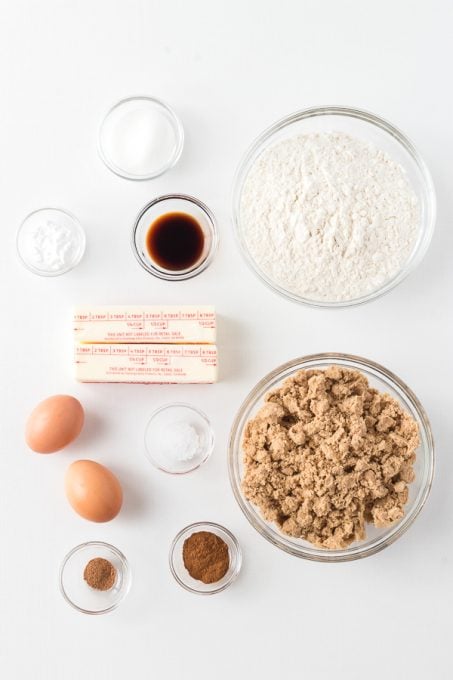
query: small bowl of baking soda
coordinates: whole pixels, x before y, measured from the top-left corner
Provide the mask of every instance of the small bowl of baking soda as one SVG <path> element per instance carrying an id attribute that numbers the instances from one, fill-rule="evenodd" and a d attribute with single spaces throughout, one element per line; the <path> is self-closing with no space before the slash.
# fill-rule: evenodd
<path id="1" fill-rule="evenodd" d="M 174 403 L 163 406 L 153 413 L 146 427 L 145 434 L 145 447 L 146 457 L 156 468 L 171 474 L 185 474 L 199 468 L 211 455 L 214 445 L 214 435 L 208 418 L 203 412 L 185 403 Z"/>
<path id="2" fill-rule="evenodd" d="M 35 274 L 48 277 L 60 275 L 70 271 L 79 263 L 83 256 L 86 242 L 85 233 L 81 225 L 75 216 L 64 210 L 56 208 L 45 208 L 34 211 L 25 218 L 18 231 L 16 243 L 18 255 L 25 267 Z"/>

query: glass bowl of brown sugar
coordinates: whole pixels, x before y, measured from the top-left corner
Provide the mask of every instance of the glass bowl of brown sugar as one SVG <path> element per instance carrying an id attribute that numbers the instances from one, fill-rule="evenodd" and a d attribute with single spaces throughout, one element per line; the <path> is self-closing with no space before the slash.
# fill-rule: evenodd
<path id="1" fill-rule="evenodd" d="M 357 356 L 337 353 L 325 353 L 298 358 L 278 367 L 263 378 L 251 391 L 239 409 L 231 430 L 229 446 L 229 474 L 234 495 L 242 511 L 252 526 L 273 545 L 297 557 L 319 562 L 341 562 L 354 560 L 375 554 L 398 540 L 412 524 L 422 509 L 430 492 L 434 469 L 434 442 L 427 414 L 412 390 L 396 375 L 377 363 Z M 403 425 L 412 432 L 410 439 L 404 437 Z"/>
<path id="2" fill-rule="evenodd" d="M 237 577 L 240 571 L 242 562 L 242 554 L 240 546 L 234 535 L 226 528 L 218 524 L 210 522 L 197 522 L 186 527 L 179 532 L 172 542 L 169 555 L 169 563 L 172 574 L 179 585 L 190 592 L 205 595 L 218 593 L 229 587 Z"/>

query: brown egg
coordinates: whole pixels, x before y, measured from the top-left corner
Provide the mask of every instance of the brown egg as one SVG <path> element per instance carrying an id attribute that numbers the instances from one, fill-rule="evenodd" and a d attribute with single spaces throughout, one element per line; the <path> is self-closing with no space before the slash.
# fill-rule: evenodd
<path id="1" fill-rule="evenodd" d="M 60 450 L 76 439 L 82 429 L 84 421 L 84 412 L 81 403 L 74 397 L 67 395 L 56 395 L 46 399 L 38 404 L 30 415 L 26 423 L 25 434 L 26 443 L 34 451 L 40 453 L 52 453 Z"/>
<path id="2" fill-rule="evenodd" d="M 65 488 L 67 499 L 75 511 L 85 519 L 95 522 L 107 522 L 113 519 L 120 511 L 123 497 L 121 485 L 116 477 L 109 469 L 98 463 L 90 460 L 78 460 L 70 465 L 65 475 Z"/>

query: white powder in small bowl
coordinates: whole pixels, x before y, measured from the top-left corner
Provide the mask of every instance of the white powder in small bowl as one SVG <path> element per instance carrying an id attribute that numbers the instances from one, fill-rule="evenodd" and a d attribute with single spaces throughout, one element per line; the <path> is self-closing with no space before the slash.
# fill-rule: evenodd
<path id="1" fill-rule="evenodd" d="M 24 265 L 34 273 L 45 276 L 55 276 L 67 272 L 76 266 L 82 257 L 85 249 L 85 234 L 78 220 L 70 214 L 60 209 L 51 208 L 36 211 L 30 214 L 24 221 L 19 230 L 17 238 L 17 251 Z"/>
<path id="2" fill-rule="evenodd" d="M 153 465 L 161 470 L 173 474 L 184 474 L 196 469 L 206 461 L 212 452 L 214 444 L 214 437 L 209 421 L 204 413 L 187 404 L 181 403 L 175 403 L 166 405 L 156 410 L 151 416 L 146 426 L 144 439 L 146 456 Z"/>
<path id="3" fill-rule="evenodd" d="M 250 256 L 266 277 L 281 288 L 306 300 L 328 302 L 355 300 L 380 288 L 399 273 L 414 251 L 420 229 L 420 205 L 404 169 L 385 152 L 372 144 L 342 132 L 323 132 L 298 135 L 273 144 L 261 153 L 250 168 L 242 189 L 240 207 L 240 219 L 243 236 Z"/>
<path id="4" fill-rule="evenodd" d="M 200 438 L 195 428 L 187 422 L 176 422 L 164 430 L 159 444 L 161 449 L 161 455 L 171 464 L 189 461 L 199 454 L 201 445 Z"/>

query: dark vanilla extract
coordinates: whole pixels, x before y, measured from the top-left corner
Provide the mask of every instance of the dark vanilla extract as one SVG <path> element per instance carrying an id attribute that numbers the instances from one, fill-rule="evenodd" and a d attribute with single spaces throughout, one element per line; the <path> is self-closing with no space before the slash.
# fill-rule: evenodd
<path id="1" fill-rule="evenodd" d="M 150 226 L 146 236 L 146 246 L 149 256 L 157 265 L 166 270 L 179 271 L 190 269 L 200 260 L 203 252 L 205 240 L 204 231 L 195 217 L 183 212 L 172 212 L 161 215 Z"/>

